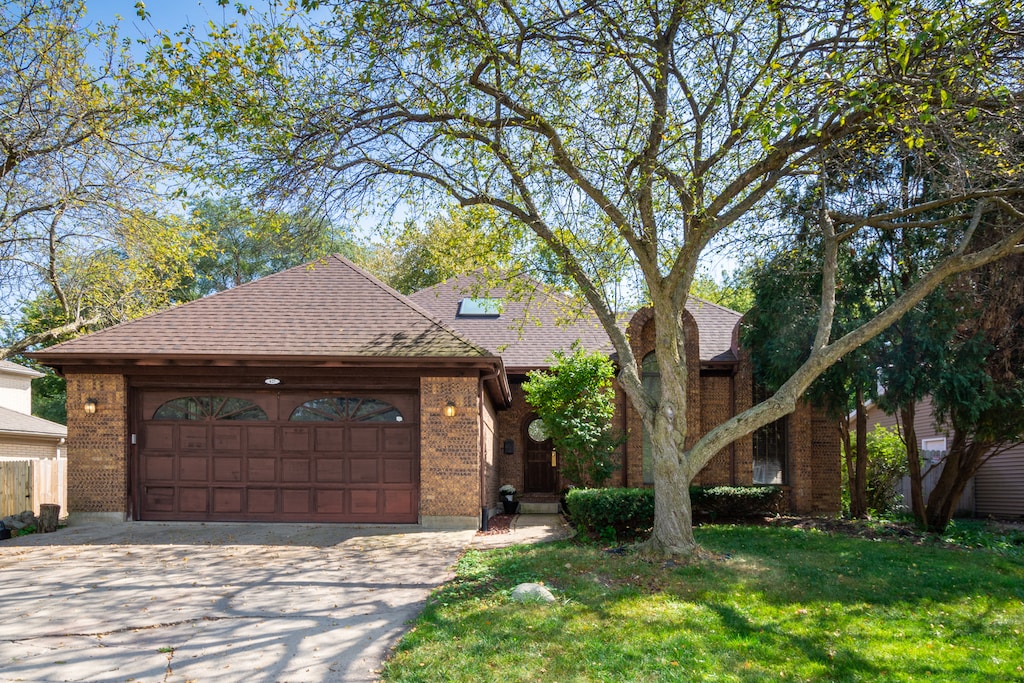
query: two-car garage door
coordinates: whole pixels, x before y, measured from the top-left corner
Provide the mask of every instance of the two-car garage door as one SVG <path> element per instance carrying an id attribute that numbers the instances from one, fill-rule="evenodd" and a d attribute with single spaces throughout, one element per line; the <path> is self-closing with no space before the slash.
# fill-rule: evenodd
<path id="1" fill-rule="evenodd" d="M 417 397 L 414 393 L 379 395 L 355 391 L 344 394 L 271 392 L 210 392 L 150 390 L 141 393 L 137 453 L 134 459 L 135 503 L 141 520 L 414 523 L 418 521 L 419 446 Z"/>

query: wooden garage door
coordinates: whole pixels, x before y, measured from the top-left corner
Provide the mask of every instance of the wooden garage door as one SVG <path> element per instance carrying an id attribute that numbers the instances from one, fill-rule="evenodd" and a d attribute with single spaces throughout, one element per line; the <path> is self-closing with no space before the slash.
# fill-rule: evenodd
<path id="1" fill-rule="evenodd" d="M 418 401 L 415 395 L 244 393 L 198 393 L 183 391 L 150 391 L 142 394 L 142 412 L 136 461 L 136 503 L 140 520 L 417 523 L 418 519 Z"/>

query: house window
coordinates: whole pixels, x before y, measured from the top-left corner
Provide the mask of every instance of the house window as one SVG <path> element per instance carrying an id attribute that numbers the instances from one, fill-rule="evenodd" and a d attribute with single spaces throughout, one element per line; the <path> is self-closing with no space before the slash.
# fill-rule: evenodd
<path id="1" fill-rule="evenodd" d="M 753 483 L 760 485 L 782 485 L 787 483 L 788 455 L 788 415 L 783 417 L 755 431 L 753 435 Z M 755 404 L 760 403 L 771 395 L 762 387 L 755 385 L 753 399 Z"/>
<path id="2" fill-rule="evenodd" d="M 262 421 L 268 419 L 264 410 L 248 399 L 222 396 L 193 396 L 174 399 L 161 405 L 153 415 L 153 420 L 251 420 Z"/>
<path id="3" fill-rule="evenodd" d="M 655 396 L 660 396 L 661 390 L 660 372 L 655 352 L 652 351 L 643 358 L 641 366 L 642 372 L 642 384 L 644 389 Z M 651 437 L 645 425 L 642 429 L 642 450 L 643 484 L 654 484 L 653 448 Z"/>
<path id="4" fill-rule="evenodd" d="M 946 437 L 935 437 L 933 438 L 928 438 L 922 439 L 921 445 L 921 449 L 925 451 L 946 451 Z"/>
<path id="5" fill-rule="evenodd" d="M 503 299 L 497 298 L 465 298 L 460 300 L 457 315 L 459 317 L 496 318 L 500 316 L 503 306 Z"/>
<path id="6" fill-rule="evenodd" d="M 297 407 L 290 416 L 289 421 L 316 422 L 403 422 L 403 417 L 398 409 L 386 402 L 375 399 L 340 397 L 325 397 L 308 401 Z"/>

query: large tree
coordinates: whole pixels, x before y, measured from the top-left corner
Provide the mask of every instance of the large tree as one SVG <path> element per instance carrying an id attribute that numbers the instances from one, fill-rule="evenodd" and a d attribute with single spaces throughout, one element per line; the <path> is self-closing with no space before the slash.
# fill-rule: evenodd
<path id="1" fill-rule="evenodd" d="M 157 199 L 160 167 L 155 163 L 165 150 L 166 134 L 156 128 L 138 124 L 146 103 L 120 87 L 130 64 L 111 27 L 86 27 L 84 3 L 77 0 L 15 0 L 0 7 L 0 294 L 3 301 L 0 358 L 95 325 L 104 325 L 138 314 L 143 301 L 155 293 L 157 297 L 142 309 L 164 303 L 182 262 L 179 248 L 190 239 L 183 222 L 168 215 Z M 19 308 L 36 299 L 48 310 L 45 326 L 25 325 Z"/>
<path id="2" fill-rule="evenodd" d="M 986 212 L 1008 210 L 1004 198 L 1020 191 L 1017 159 L 1005 154 L 1004 133 L 1020 126 L 1020 7 L 1003 1 L 697 2 L 634 0 L 616 2 L 323 1 L 306 0 L 299 9 L 288 3 L 213 29 L 205 39 L 187 27 L 180 36 L 160 36 L 151 53 L 151 72 L 141 84 L 167 115 L 181 116 L 209 155 L 206 172 L 245 179 L 254 191 L 286 200 L 310 193 L 341 207 L 374 196 L 425 202 L 440 195 L 466 206 L 489 205 L 528 226 L 548 247 L 603 323 L 619 355 L 621 385 L 650 432 L 654 455 L 656 518 L 648 553 L 694 553 L 688 483 L 727 444 L 791 411 L 813 380 L 840 358 L 884 330 L 948 276 L 1020 251 L 1024 228 L 1020 221 L 996 242 L 976 244 L 973 228 Z M 822 158 L 839 149 L 855 149 L 872 156 L 880 130 L 896 136 L 906 148 L 935 151 L 946 181 L 939 197 L 911 187 L 896 211 L 836 192 L 824 181 L 817 223 L 822 283 L 810 354 L 771 397 L 703 435 L 687 434 L 687 375 L 698 370 L 685 364 L 684 306 L 702 254 L 729 237 L 786 239 L 773 215 L 773 194 L 823 176 Z M 884 228 L 898 222 L 930 235 L 940 256 L 895 302 L 855 329 L 833 336 L 837 251 L 868 226 Z M 646 391 L 611 297 L 625 257 L 653 306 L 661 387 L 658 396 Z M 948 208 L 946 220 L 914 218 L 937 204 Z M 905 189 L 883 180 L 870 189 L 879 196 Z"/>

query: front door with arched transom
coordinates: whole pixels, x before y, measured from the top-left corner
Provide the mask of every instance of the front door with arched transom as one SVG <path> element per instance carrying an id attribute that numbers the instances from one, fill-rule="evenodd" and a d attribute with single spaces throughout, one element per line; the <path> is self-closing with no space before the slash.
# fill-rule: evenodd
<path id="1" fill-rule="evenodd" d="M 558 479 L 558 470 L 556 457 L 554 453 L 552 440 L 548 437 L 542 421 L 535 415 L 527 420 L 524 426 L 525 451 L 524 456 L 524 493 L 553 493 L 557 491 Z"/>

